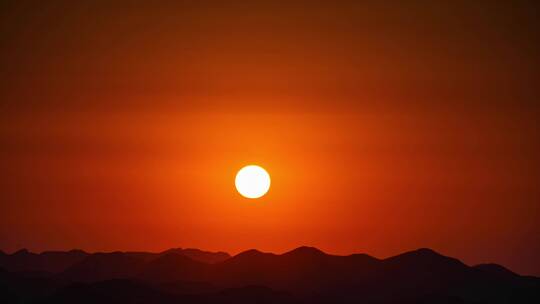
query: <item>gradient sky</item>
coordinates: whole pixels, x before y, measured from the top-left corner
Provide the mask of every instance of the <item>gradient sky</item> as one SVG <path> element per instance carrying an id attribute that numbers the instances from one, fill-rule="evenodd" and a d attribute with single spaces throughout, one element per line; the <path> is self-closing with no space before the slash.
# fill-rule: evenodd
<path id="1" fill-rule="evenodd" d="M 361 251 L 381 258 L 419 247 L 429 247 L 469 263 L 498 262 L 524 274 L 540 274 L 540 101 L 540 7 L 533 1 L 401 1 L 390 6 L 386 1 L 122 1 L 1 1 L 0 10 L 0 249 L 9 252 L 22 248 L 38 251 L 79 248 L 91 251 L 132 250 L 161 250 L 172 247 L 191 247 L 235 253 L 250 248 L 279 253 L 301 245 L 315 246 L 329 253 L 344 254 Z M 258 200 L 246 200 L 236 192 L 233 179 L 238 169 L 253 162 L 266 168 L 273 179 L 269 194 Z"/>

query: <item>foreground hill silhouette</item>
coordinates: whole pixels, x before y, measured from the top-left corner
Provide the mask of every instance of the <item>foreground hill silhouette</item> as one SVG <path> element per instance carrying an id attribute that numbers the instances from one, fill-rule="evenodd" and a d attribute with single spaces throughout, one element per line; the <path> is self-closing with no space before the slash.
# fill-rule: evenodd
<path id="1" fill-rule="evenodd" d="M 444 256 L 430 249 L 420 249 L 385 259 L 379 259 L 363 254 L 343 256 L 330 255 L 311 247 L 300 247 L 281 255 L 249 250 L 232 257 L 222 252 L 215 253 L 192 249 L 173 249 L 158 253 L 134 252 L 86 253 L 81 251 L 32 253 L 22 250 L 10 255 L 0 252 L 0 303 L 540 303 L 540 278 L 521 276 L 499 265 L 493 264 L 482 264 L 471 267 L 456 259 Z"/>

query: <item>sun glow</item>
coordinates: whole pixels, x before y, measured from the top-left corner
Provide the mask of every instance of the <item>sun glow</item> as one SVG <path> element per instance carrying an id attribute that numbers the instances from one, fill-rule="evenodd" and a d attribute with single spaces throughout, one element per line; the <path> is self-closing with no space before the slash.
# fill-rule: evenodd
<path id="1" fill-rule="evenodd" d="M 266 170 L 259 166 L 255 165 L 250 165 L 244 167 L 238 171 L 235 179 L 235 183 L 237 191 L 244 197 L 252 199 L 259 198 L 265 195 L 268 191 L 270 187 L 270 177 Z"/>

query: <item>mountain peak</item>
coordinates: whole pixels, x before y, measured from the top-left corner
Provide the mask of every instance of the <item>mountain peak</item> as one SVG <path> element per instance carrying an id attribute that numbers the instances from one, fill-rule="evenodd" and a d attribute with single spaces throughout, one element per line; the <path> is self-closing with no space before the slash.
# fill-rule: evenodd
<path id="1" fill-rule="evenodd" d="M 427 259 L 431 260 L 436 259 L 451 259 L 429 248 L 420 248 L 415 250 L 414 250 L 403 253 L 393 257 L 387 258 L 390 259 L 420 259 L 424 260 Z"/>
<path id="2" fill-rule="evenodd" d="M 428 248 L 420 248 L 410 252 L 418 255 L 427 256 L 442 256 L 442 255 L 432 249 Z"/>
<path id="3" fill-rule="evenodd" d="M 31 253 L 27 250 L 29 249 L 23 248 L 19 250 L 14 253 L 14 255 L 25 255 Z"/>
<path id="4" fill-rule="evenodd" d="M 244 251 L 236 255 L 235 257 L 248 257 L 262 255 L 266 254 L 256 249 L 250 249 L 245 251 Z"/>
<path id="5" fill-rule="evenodd" d="M 184 251 L 182 252 L 187 253 L 208 253 L 213 254 L 226 255 L 230 256 L 227 252 L 221 251 L 214 252 L 210 251 L 204 251 L 200 249 L 194 248 L 186 248 L 182 250 Z"/>
<path id="6" fill-rule="evenodd" d="M 173 252 L 181 253 L 183 250 L 183 249 L 179 247 L 177 248 L 171 248 L 166 250 L 162 252 L 161 253 L 161 254 L 165 254 Z"/>
<path id="7" fill-rule="evenodd" d="M 315 256 L 326 255 L 325 253 L 317 248 L 313 247 L 306 246 L 302 246 L 285 253 L 284 255 L 292 255 L 311 256 Z"/>
<path id="8" fill-rule="evenodd" d="M 163 255 L 173 253 L 182 255 L 197 261 L 212 264 L 216 263 L 221 262 L 232 257 L 228 253 L 219 251 L 220 252 L 216 252 L 204 251 L 199 249 L 193 248 L 184 248 L 186 249 L 178 248 L 173 248 L 162 252 L 160 255 Z"/>
<path id="9" fill-rule="evenodd" d="M 387 261 L 400 260 L 407 260 L 411 261 L 420 260 L 430 260 L 442 258 L 447 258 L 442 255 L 429 248 L 420 248 L 418 249 L 406 252 L 403 253 L 395 256 L 390 257 L 386 259 Z"/>
<path id="10" fill-rule="evenodd" d="M 407 267 L 427 269 L 428 268 L 432 270 L 436 268 L 445 269 L 452 267 L 461 271 L 463 271 L 469 267 L 462 263 L 460 260 L 443 255 L 429 248 L 422 248 L 411 251 L 382 260 L 388 265 L 398 265 L 401 267 Z"/>
<path id="11" fill-rule="evenodd" d="M 84 254 L 84 255 L 88 254 L 88 253 L 80 249 L 73 249 L 69 251 L 69 253 L 74 254 Z"/>

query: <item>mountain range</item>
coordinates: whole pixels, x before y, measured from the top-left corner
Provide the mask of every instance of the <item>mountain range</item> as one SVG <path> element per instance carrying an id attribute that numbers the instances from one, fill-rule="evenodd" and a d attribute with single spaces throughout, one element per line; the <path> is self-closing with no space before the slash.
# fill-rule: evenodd
<path id="1" fill-rule="evenodd" d="M 130 252 L 88 253 L 80 250 L 45 252 L 38 254 L 23 250 L 10 254 L 0 252 L 0 303 L 540 303 L 540 278 L 519 275 L 497 264 L 485 264 L 469 266 L 456 259 L 442 255 L 430 249 L 423 248 L 384 259 L 378 259 L 365 254 L 356 254 L 341 256 L 327 254 L 316 248 L 303 246 L 282 254 L 265 253 L 257 250 L 249 250 L 233 256 L 223 252 L 209 252 L 196 249 L 171 249 L 160 253 Z"/>

